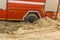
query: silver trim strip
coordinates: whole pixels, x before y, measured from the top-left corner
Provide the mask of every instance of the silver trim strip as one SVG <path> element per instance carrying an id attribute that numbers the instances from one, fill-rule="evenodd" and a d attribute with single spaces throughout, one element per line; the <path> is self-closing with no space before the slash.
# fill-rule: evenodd
<path id="1" fill-rule="evenodd" d="M 7 1 L 11 3 L 16 3 L 27 4 L 31 4 L 40 5 L 44 5 L 46 3 L 42 2 L 35 2 L 23 1 Z"/>

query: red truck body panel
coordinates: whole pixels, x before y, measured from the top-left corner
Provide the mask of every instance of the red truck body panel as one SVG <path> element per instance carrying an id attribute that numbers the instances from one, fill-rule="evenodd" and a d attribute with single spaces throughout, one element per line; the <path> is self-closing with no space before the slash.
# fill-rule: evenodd
<path id="1" fill-rule="evenodd" d="M 45 17 L 47 14 L 44 13 L 44 11 L 45 5 L 44 5 L 46 0 L 8 0 L 7 7 L 7 9 L 5 10 L 0 10 L 0 19 L 3 20 L 23 20 L 25 15 L 26 15 L 28 11 L 38 11 L 41 18 Z M 53 15 L 51 11 L 50 14 L 48 16 L 52 18 L 54 14 Z M 20 2 L 21 2 L 21 3 L 20 4 Z M 41 4 L 40 5 L 40 3 L 41 3 Z"/>

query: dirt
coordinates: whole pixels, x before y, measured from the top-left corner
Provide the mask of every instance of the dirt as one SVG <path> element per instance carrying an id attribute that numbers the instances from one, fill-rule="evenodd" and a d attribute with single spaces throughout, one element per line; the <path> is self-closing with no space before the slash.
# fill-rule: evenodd
<path id="1" fill-rule="evenodd" d="M 60 9 L 59 11 L 57 20 L 50 19 L 49 17 L 44 17 L 46 18 L 39 19 L 35 22 L 33 23 L 28 23 L 30 22 L 27 23 L 23 22 L 19 22 L 5 21 L 0 21 L 0 40 L 60 40 Z"/>

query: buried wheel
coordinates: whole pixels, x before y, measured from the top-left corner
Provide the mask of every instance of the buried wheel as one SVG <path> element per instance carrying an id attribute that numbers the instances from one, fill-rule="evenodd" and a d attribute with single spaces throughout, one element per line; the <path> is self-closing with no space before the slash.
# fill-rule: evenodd
<path id="1" fill-rule="evenodd" d="M 36 14 L 30 14 L 26 16 L 24 21 L 27 22 L 33 23 L 35 20 L 36 22 L 38 18 Z"/>

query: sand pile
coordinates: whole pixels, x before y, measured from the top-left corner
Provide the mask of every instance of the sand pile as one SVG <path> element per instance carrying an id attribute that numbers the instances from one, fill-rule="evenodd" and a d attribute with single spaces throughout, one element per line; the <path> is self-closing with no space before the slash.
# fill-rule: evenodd
<path id="1" fill-rule="evenodd" d="M 38 28 L 40 29 L 41 28 L 54 29 L 55 27 L 59 27 L 60 25 L 60 23 L 58 21 L 51 19 L 47 17 L 45 18 L 40 19 L 35 22 L 31 24 L 32 23 L 26 23 L 21 25 L 24 30 L 26 30 Z"/>
<path id="2" fill-rule="evenodd" d="M 36 22 L 37 26 L 41 27 L 47 29 L 45 28 L 50 29 L 55 29 L 55 28 L 60 26 L 60 23 L 56 20 L 51 19 L 47 17 L 42 19 L 40 20 L 39 20 Z"/>
<path id="3" fill-rule="evenodd" d="M 60 22 L 57 21 L 49 18 L 47 17 L 45 18 L 40 19 L 33 23 L 21 23 L 20 26 L 21 26 L 17 31 L 13 31 L 13 33 L 17 34 L 21 34 L 34 32 L 42 30 L 47 30 L 51 31 L 49 30 L 53 31 L 60 30 Z"/>

